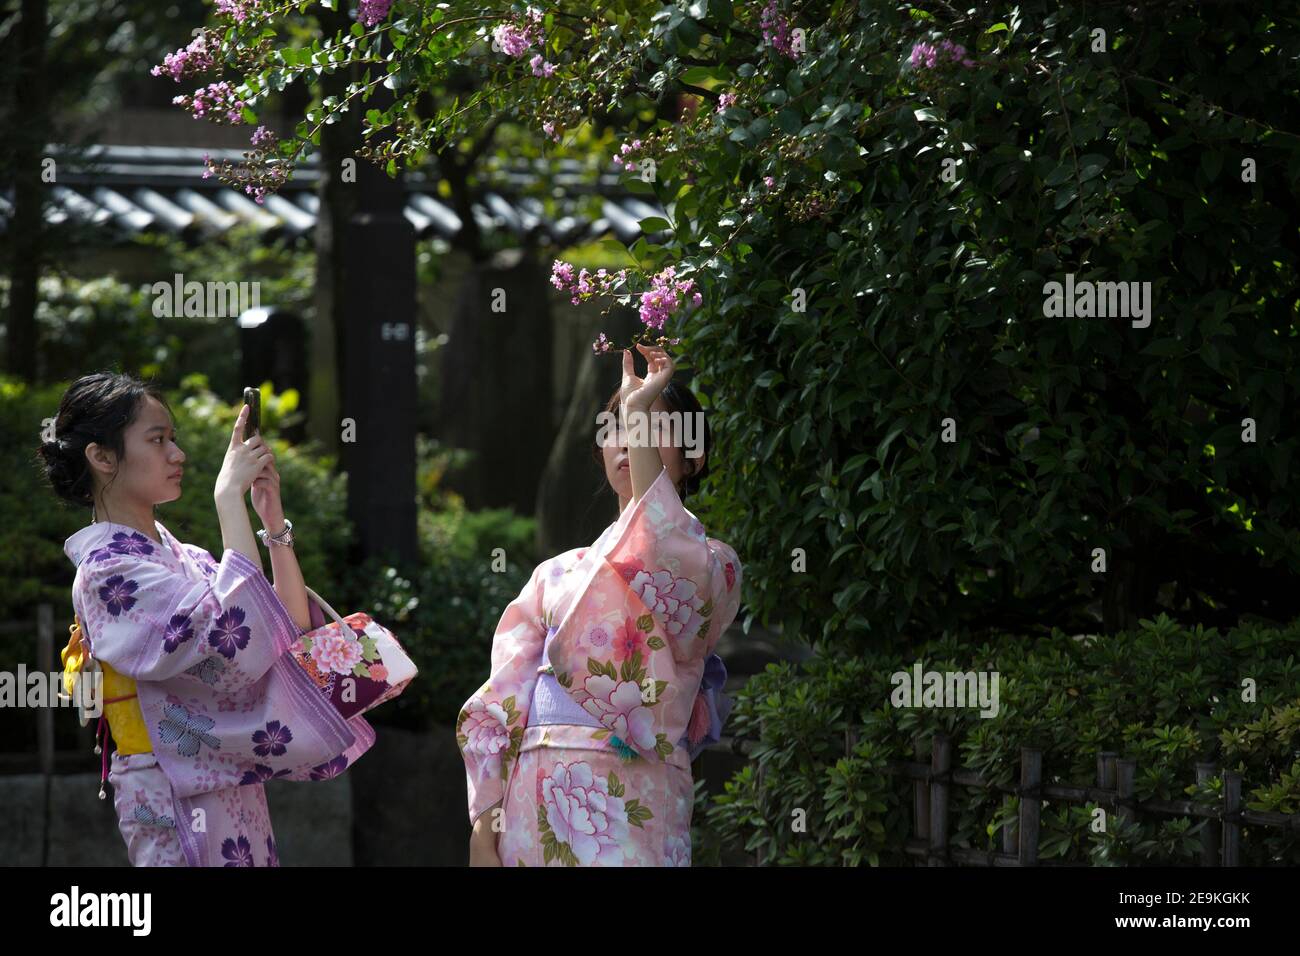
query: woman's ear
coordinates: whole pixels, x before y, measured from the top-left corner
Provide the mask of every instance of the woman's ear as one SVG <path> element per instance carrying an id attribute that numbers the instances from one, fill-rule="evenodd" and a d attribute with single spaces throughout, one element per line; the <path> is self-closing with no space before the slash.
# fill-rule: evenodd
<path id="1" fill-rule="evenodd" d="M 112 474 L 115 469 L 115 456 L 110 449 L 106 449 L 97 443 L 91 442 L 85 448 L 85 454 L 89 467 L 94 471 L 98 471 L 101 475 L 108 476 Z"/>

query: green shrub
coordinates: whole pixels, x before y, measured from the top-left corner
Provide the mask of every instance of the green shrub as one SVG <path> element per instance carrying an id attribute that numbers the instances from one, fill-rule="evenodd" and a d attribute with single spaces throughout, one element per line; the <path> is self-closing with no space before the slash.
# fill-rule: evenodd
<path id="1" fill-rule="evenodd" d="M 400 697 L 374 712 L 375 722 L 421 730 L 452 727 L 462 703 L 488 678 L 493 633 L 506 605 L 516 597 L 531 572 L 531 567 L 512 563 L 502 572 L 492 572 L 489 559 L 436 550 L 427 553 L 417 569 L 398 570 L 374 561 L 365 562 L 348 572 L 348 593 L 357 596 L 347 609 L 334 605 L 341 614 L 362 609 L 392 631 L 420 670 L 419 676 Z"/>
<path id="2" fill-rule="evenodd" d="M 1136 759 L 1135 792 L 1139 800 L 1221 800 L 1221 780 L 1203 790 L 1195 786 L 1195 763 L 1208 760 L 1243 774 L 1243 800 L 1248 809 L 1292 813 L 1300 809 L 1300 621 L 1276 630 L 1251 622 L 1223 634 L 1215 629 L 1183 628 L 1163 614 L 1121 635 L 1074 638 L 1059 631 L 1037 639 L 1006 635 L 969 649 L 949 637 L 928 642 L 909 654 L 881 651 L 847 659 L 815 658 L 802 667 L 771 665 L 741 692 L 728 729 L 751 746 L 752 764 L 736 775 L 706 813 L 713 840 L 745 849 L 767 865 L 906 864 L 903 844 L 911 831 L 911 783 L 879 772 L 884 763 L 913 759 L 913 736 L 943 732 L 954 737 L 953 765 L 976 770 L 998 785 L 1018 784 L 1021 745 L 1042 748 L 1044 781 L 1094 786 L 1097 754 L 1105 749 Z M 1120 827 L 1110 810 L 1105 833 L 1092 833 L 1090 808 L 1048 801 L 1042 815 L 1041 858 L 1104 865 L 1193 863 L 1199 848 L 1199 819 L 1140 816 L 1131 827 Z M 997 671 L 1000 713 L 984 720 L 975 709 L 895 708 L 890 703 L 892 673 L 910 670 L 917 659 L 927 671 Z M 983 851 L 1000 850 L 1003 795 L 953 786 L 950 843 Z M 1300 833 L 1246 825 L 1243 835 L 1243 864 L 1269 865 L 1300 863 Z M 801 809 L 807 816 L 806 833 L 791 828 Z M 1257 700 L 1243 700 L 1247 679 L 1254 683 Z M 855 745 L 846 743 L 850 727 L 859 734 Z"/>

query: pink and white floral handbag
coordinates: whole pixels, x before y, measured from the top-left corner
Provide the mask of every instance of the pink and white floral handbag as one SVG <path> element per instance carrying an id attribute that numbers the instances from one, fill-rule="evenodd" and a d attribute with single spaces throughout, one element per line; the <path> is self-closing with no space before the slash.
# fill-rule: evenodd
<path id="1" fill-rule="evenodd" d="M 417 668 L 392 633 L 364 612 L 355 612 L 344 618 L 308 586 L 307 594 L 334 620 L 301 635 L 290 649 L 291 653 L 345 719 L 363 713 L 399 695 L 417 674 Z"/>

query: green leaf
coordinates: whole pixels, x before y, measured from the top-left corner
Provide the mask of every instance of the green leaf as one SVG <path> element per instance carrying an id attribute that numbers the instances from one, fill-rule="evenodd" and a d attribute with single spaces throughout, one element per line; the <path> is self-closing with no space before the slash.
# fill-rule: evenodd
<path id="1" fill-rule="evenodd" d="M 794 451 L 799 451 L 806 442 L 809 433 L 811 429 L 812 421 L 810 415 L 806 414 L 797 420 L 791 430 L 791 442 Z"/>

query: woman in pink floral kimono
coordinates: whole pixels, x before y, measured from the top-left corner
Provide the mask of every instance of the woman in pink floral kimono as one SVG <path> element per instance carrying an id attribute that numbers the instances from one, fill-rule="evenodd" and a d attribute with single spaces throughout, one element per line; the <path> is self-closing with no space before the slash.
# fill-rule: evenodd
<path id="1" fill-rule="evenodd" d="M 286 651 L 302 632 L 325 619 L 307 596 L 283 513 L 273 453 L 260 434 L 243 440 L 247 405 L 237 418 L 213 492 L 225 548 L 219 562 L 200 547 L 179 542 L 153 515 L 154 505 L 180 497 L 184 461 L 168 408 L 157 390 L 127 375 L 100 373 L 79 378 L 64 395 L 55 424 L 56 437 L 40 448 L 55 493 L 71 503 L 92 506 L 94 522 L 68 538 L 64 549 L 77 568 L 72 597 L 78 624 L 65 655 L 65 675 L 89 655 L 100 664 L 110 696 L 105 702 L 117 749 L 105 770 L 131 863 L 138 866 L 279 866 L 263 785 L 268 779 L 315 780 L 335 776 L 373 745 L 374 731 L 359 715 L 345 721 Z M 274 588 L 264 577 L 244 499 L 250 488 L 274 571 Z"/>
<path id="2" fill-rule="evenodd" d="M 620 440 L 603 443 L 606 476 L 620 503 L 620 515 L 590 547 L 567 552 L 542 563 L 503 615 L 494 636 L 489 680 L 464 705 L 457 720 L 457 735 L 467 769 L 472 865 L 690 865 L 693 800 L 692 755 L 727 716 L 715 704 L 725 672 L 712 650 L 738 611 L 741 566 L 731 547 L 707 536 L 701 523 L 683 507 L 677 486 L 703 477 L 706 458 L 689 456 L 661 434 L 649 442 L 629 441 L 620 427 Z M 689 391 L 670 383 L 674 365 L 663 349 L 641 345 L 648 364 L 645 380 L 635 377 L 631 352 L 624 352 L 623 385 L 609 405 L 620 408 L 620 426 L 648 413 L 700 410 Z"/>

